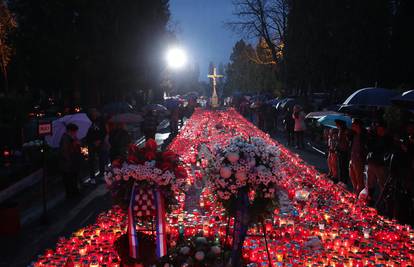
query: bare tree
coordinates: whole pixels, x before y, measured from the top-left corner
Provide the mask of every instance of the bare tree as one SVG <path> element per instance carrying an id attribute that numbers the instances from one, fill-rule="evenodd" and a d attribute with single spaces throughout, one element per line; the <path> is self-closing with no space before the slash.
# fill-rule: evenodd
<path id="1" fill-rule="evenodd" d="M 227 26 L 234 31 L 244 34 L 249 38 L 254 37 L 259 38 L 260 41 L 264 40 L 271 56 L 268 60 L 264 60 L 256 54 L 252 55 L 249 55 L 254 62 L 262 64 L 277 64 L 280 59 L 283 55 L 285 36 L 287 26 L 288 4 L 288 0 L 233 0 L 234 9 L 235 9 L 233 14 L 239 19 L 227 23 Z"/>
<path id="2" fill-rule="evenodd" d="M 0 1 L 0 61 L 1 69 L 4 79 L 5 91 L 7 95 L 8 91 L 8 82 L 7 67 L 11 59 L 12 54 L 13 50 L 11 46 L 8 43 L 8 36 L 10 32 L 16 28 L 16 23 L 8 8 L 4 1 Z"/>

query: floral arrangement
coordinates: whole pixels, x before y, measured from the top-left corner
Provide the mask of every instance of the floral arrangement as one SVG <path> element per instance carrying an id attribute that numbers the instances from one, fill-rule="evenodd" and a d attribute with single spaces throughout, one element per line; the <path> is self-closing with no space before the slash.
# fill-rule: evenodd
<path id="1" fill-rule="evenodd" d="M 191 238 L 186 240 L 181 240 L 175 247 L 171 249 L 169 254 L 159 260 L 157 266 L 161 267 L 170 266 L 208 266 L 212 267 L 219 266 L 223 266 L 223 255 L 225 259 L 227 255 L 228 257 L 229 247 L 225 248 L 221 245 L 218 237 L 212 238 L 207 238 L 203 236 L 195 236 Z"/>
<path id="2" fill-rule="evenodd" d="M 225 147 L 216 146 L 213 152 L 213 160 L 209 162 L 209 167 L 210 183 L 212 190 L 217 193 L 218 199 L 222 202 L 224 207 L 230 215 L 234 215 L 234 205 L 237 200 L 237 196 L 240 190 L 247 191 L 249 198 L 250 222 L 254 222 L 267 212 L 271 213 L 277 205 L 275 197 L 277 183 L 280 177 L 280 150 L 275 146 L 269 146 L 263 139 L 255 137 L 246 140 L 241 137 L 235 137 L 230 140 L 229 144 Z"/>
<path id="3" fill-rule="evenodd" d="M 122 206 L 128 205 L 129 201 L 130 193 L 133 183 L 137 184 L 141 191 L 146 189 L 150 190 L 156 187 L 163 193 L 166 203 L 167 210 L 171 204 L 175 204 L 175 193 L 186 190 L 186 185 L 187 171 L 182 165 L 177 154 L 171 151 L 162 152 L 157 150 L 157 145 L 155 141 L 151 139 L 146 142 L 145 146 L 141 148 L 135 145 L 130 146 L 126 161 L 115 160 L 112 164 L 112 169 L 106 173 L 105 178 L 106 182 L 110 189 L 116 201 Z"/>

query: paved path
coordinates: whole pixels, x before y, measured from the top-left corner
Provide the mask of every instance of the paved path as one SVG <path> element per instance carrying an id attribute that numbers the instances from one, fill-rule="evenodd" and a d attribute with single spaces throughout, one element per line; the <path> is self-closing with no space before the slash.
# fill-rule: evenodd
<path id="1" fill-rule="evenodd" d="M 305 149 L 297 149 L 292 146 L 288 146 L 287 144 L 287 140 L 285 137 L 285 132 L 281 131 L 279 131 L 276 133 L 271 135 L 272 137 L 273 138 L 295 153 L 299 155 L 306 162 L 311 165 L 315 166 L 318 171 L 322 172 L 327 173 L 328 171 L 326 160 L 326 156 L 319 151 L 309 143 L 306 144 Z"/>
<path id="2" fill-rule="evenodd" d="M 13 197 L 13 200 L 19 203 L 22 226 L 20 233 L 16 236 L 8 237 L 0 237 L 0 267 L 21 267 L 28 266 L 39 254 L 43 253 L 45 249 L 55 247 L 59 237 L 68 237 L 78 229 L 93 223 L 99 214 L 109 209 L 112 205 L 112 200 L 103 180 L 98 180 L 96 185 L 84 182 L 89 180 L 87 173 L 87 164 L 84 163 L 82 175 L 82 185 L 81 196 L 73 199 L 65 199 L 64 190 L 60 177 L 49 177 L 48 186 L 48 223 L 41 222 L 40 218 L 42 214 L 41 185 L 37 184 Z M 166 146 L 171 139 L 168 128 L 169 123 L 165 121 L 160 124 L 159 131 L 156 136 L 157 143 L 161 146 Z M 146 140 L 139 138 L 136 143 L 142 143 Z"/>

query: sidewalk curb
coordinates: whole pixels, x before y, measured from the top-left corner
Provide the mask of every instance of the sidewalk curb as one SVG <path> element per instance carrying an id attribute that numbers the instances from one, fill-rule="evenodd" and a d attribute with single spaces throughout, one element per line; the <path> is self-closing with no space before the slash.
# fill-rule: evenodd
<path id="1" fill-rule="evenodd" d="M 42 178 L 43 173 L 43 169 L 38 169 L 38 170 L 27 176 L 18 182 L 8 187 L 0 192 L 0 203 L 6 200 L 7 200 L 18 193 L 40 181 Z"/>

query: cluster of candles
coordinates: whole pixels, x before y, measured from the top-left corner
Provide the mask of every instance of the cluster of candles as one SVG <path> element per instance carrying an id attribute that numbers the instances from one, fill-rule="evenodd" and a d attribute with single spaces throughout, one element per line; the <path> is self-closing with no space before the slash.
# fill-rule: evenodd
<path id="1" fill-rule="evenodd" d="M 277 209 L 272 217 L 259 224 L 251 226 L 244 244 L 243 256 L 246 261 L 256 263 L 262 266 L 286 266 L 334 266 L 338 267 L 375 266 L 414 266 L 414 231 L 408 226 L 402 225 L 378 215 L 376 210 L 360 202 L 354 195 L 335 185 L 328 179 L 287 149 L 280 145 L 281 155 L 285 163 L 281 170 L 283 178 L 280 182 L 280 188 L 288 194 L 290 206 L 289 210 Z M 75 266 L 120 266 L 120 260 L 113 246 L 114 241 L 126 231 L 126 214 L 120 209 L 116 207 L 98 216 L 96 223 L 79 230 L 68 239 L 60 238 L 55 250 L 48 250 L 32 265 L 37 266 L 61 266 L 69 261 Z M 179 154 L 189 173 L 189 183 L 193 183 L 201 175 L 193 168 L 197 164 L 198 150 L 201 143 L 211 148 L 216 144 L 224 144 L 235 135 L 260 137 L 270 144 L 275 145 L 279 144 L 257 128 L 235 111 L 231 109 L 226 111 L 217 111 L 197 110 L 168 148 Z M 200 210 L 186 211 L 184 206 L 185 196 L 181 194 L 178 198 L 180 206 L 167 216 L 167 232 L 169 236 L 169 245 L 174 246 L 179 237 L 190 237 L 201 233 L 209 237 L 215 237 L 228 244 L 232 242 L 233 219 L 226 216 L 224 210 L 206 187 L 200 198 Z M 138 224 L 138 229 L 149 229 Z"/>

